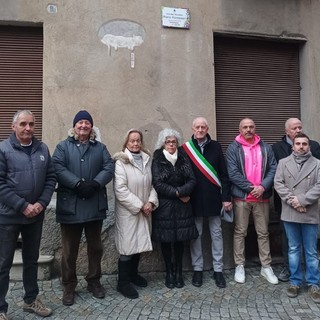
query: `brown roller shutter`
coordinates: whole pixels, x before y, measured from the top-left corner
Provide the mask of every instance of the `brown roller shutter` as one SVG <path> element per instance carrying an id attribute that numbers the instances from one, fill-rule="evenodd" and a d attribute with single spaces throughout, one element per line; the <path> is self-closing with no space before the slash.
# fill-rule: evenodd
<path id="1" fill-rule="evenodd" d="M 271 143 L 277 142 L 284 133 L 284 122 L 291 117 L 300 117 L 300 90 L 299 67 L 299 43 L 293 43 L 230 37 L 214 36 L 215 85 L 217 130 L 217 137 L 225 150 L 238 133 L 239 121 L 245 117 L 250 117 L 256 122 L 257 132 L 266 142 Z"/>
<path id="2" fill-rule="evenodd" d="M 13 116 L 18 109 L 28 109 L 32 111 L 36 118 L 36 136 L 41 139 L 42 134 L 42 97 L 43 35 L 42 28 L 36 27 L 24 27 L 0 26 L 0 140 L 6 139 L 12 131 L 11 126 Z"/>

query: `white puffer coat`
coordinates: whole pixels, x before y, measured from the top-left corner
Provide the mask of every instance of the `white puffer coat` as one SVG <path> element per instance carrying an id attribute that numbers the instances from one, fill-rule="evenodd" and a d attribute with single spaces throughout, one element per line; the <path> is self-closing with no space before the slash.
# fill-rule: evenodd
<path id="1" fill-rule="evenodd" d="M 141 211 L 141 209 L 145 203 L 150 202 L 154 204 L 154 209 L 158 208 L 158 201 L 157 194 L 152 186 L 151 163 L 151 159 L 149 155 L 142 151 L 143 170 L 141 170 L 135 162 L 130 151 L 126 149 L 124 152 L 120 152 L 114 155 L 115 165 L 114 190 L 116 199 L 115 206 L 116 225 L 115 230 L 115 242 L 118 252 L 122 255 L 131 255 L 152 250 L 151 233 L 151 216 L 145 217 Z"/>

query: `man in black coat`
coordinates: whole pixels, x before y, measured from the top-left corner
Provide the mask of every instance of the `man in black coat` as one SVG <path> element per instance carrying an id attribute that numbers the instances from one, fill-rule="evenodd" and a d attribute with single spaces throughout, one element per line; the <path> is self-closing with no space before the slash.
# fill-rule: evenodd
<path id="1" fill-rule="evenodd" d="M 289 118 L 285 124 L 285 134 L 279 142 L 275 143 L 272 147 L 277 163 L 279 163 L 279 160 L 288 157 L 292 152 L 293 139 L 297 133 L 302 132 L 302 123 L 300 119 L 296 118 Z M 280 221 L 282 232 L 282 253 L 284 260 L 284 264 L 282 269 L 278 277 L 279 281 L 285 282 L 289 281 L 290 272 L 288 266 L 288 241 L 283 225 L 282 221 Z M 320 159 L 320 146 L 318 142 L 310 140 L 310 149 L 312 154 L 315 158 Z M 282 208 L 281 204 L 281 200 L 275 190 L 274 192 L 274 206 L 275 210 L 280 216 Z"/>
<path id="2" fill-rule="evenodd" d="M 214 278 L 217 286 L 224 288 L 226 284 L 223 274 L 223 244 L 220 213 L 223 206 L 226 211 L 230 211 L 232 208 L 229 179 L 223 153 L 220 144 L 209 136 L 208 131 L 209 127 L 206 119 L 202 117 L 194 119 L 192 127 L 193 133 L 192 139 L 183 145 L 191 161 L 196 178 L 197 184 L 191 196 L 191 201 L 195 218 L 195 222 L 199 233 L 199 237 L 190 243 L 192 264 L 194 271 L 192 282 L 193 286 L 200 287 L 202 283 L 203 259 L 201 240 L 204 218 L 208 218 L 208 222 L 212 241 L 212 253 L 214 274 Z"/>

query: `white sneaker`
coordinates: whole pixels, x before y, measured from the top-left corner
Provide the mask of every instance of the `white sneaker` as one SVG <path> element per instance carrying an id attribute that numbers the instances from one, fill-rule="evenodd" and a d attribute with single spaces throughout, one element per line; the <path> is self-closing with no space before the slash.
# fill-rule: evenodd
<path id="1" fill-rule="evenodd" d="M 8 320 L 8 318 L 6 314 L 7 313 L 2 312 L 0 312 L 0 320 Z"/>
<path id="2" fill-rule="evenodd" d="M 239 283 L 245 283 L 245 273 L 244 266 L 242 265 L 238 265 L 235 270 L 234 280 Z"/>
<path id="3" fill-rule="evenodd" d="M 278 284 L 278 278 L 275 276 L 271 267 L 262 267 L 261 270 L 261 274 L 269 283 L 274 284 Z"/>

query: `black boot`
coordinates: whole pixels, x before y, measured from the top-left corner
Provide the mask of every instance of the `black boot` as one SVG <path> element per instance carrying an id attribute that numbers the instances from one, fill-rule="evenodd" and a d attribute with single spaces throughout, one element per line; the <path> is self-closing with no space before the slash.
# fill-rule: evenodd
<path id="1" fill-rule="evenodd" d="M 118 280 L 117 291 L 119 292 L 126 297 L 131 299 L 135 299 L 139 297 L 139 295 L 135 288 L 133 288 L 130 282 L 131 261 L 132 260 L 125 261 L 121 261 L 119 258 L 118 263 Z"/>
<path id="2" fill-rule="evenodd" d="M 132 256 L 131 261 L 131 276 L 130 274 L 131 281 L 133 284 L 139 287 L 147 287 L 147 280 L 138 274 L 138 267 L 140 259 L 140 254 L 136 254 Z"/>
<path id="3" fill-rule="evenodd" d="M 182 262 L 183 258 L 184 246 L 183 242 L 175 242 L 174 245 L 175 254 L 176 268 L 175 272 L 176 272 L 175 276 L 176 276 L 175 282 L 176 288 L 181 288 L 185 286 L 182 274 Z"/>
<path id="4" fill-rule="evenodd" d="M 175 287 L 175 279 L 173 271 L 172 260 L 172 256 L 171 243 L 161 243 L 161 248 L 165 264 L 166 269 L 165 286 L 171 289 Z"/>
<path id="5" fill-rule="evenodd" d="M 182 274 L 182 263 L 177 263 L 176 266 L 176 277 L 175 282 L 176 288 L 181 288 L 185 286 Z"/>
<path id="6" fill-rule="evenodd" d="M 173 271 L 173 267 L 171 261 L 169 262 L 171 263 L 166 263 L 166 274 L 165 283 L 166 287 L 170 288 L 171 289 L 175 287 L 175 279 Z"/>

